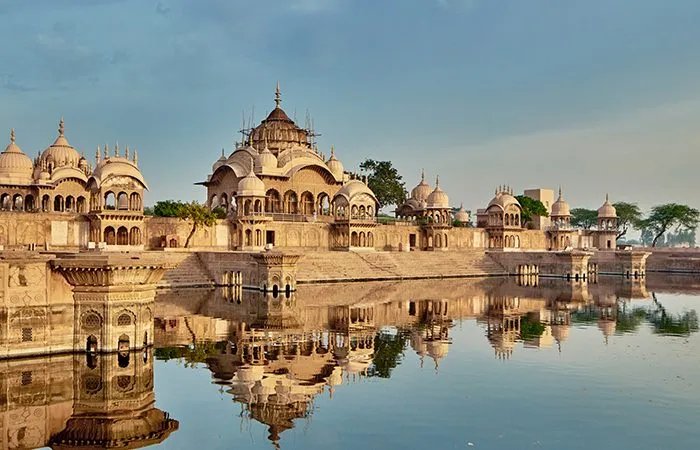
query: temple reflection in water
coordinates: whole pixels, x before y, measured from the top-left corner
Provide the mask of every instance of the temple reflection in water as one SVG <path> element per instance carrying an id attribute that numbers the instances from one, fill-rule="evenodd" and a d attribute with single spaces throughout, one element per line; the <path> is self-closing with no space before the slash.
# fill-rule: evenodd
<path id="1" fill-rule="evenodd" d="M 55 449 L 88 448 L 138 448 L 162 442 L 178 427 L 178 422 L 170 418 L 168 414 L 155 407 L 152 350 L 125 354 L 63 355 L 29 359 L 14 359 L 0 362 L 0 410 L 2 414 L 0 425 L 0 449 L 20 449 L 50 446 Z"/>
<path id="2" fill-rule="evenodd" d="M 206 364 L 215 382 L 223 387 L 244 408 L 244 416 L 265 424 L 272 444 L 278 447 L 282 432 L 294 426 L 294 420 L 311 417 L 315 397 L 325 392 L 332 396 L 339 385 L 351 384 L 365 377 L 389 377 L 409 348 L 419 356 L 420 365 L 439 371 L 440 361 L 447 357 L 452 343 L 449 330 L 459 321 L 472 318 L 481 328 L 497 359 L 511 359 L 519 342 L 526 348 L 549 348 L 565 352 L 565 343 L 575 325 L 597 323 L 602 345 L 614 336 L 618 323 L 629 323 L 632 316 L 653 323 L 658 311 L 643 281 L 621 278 L 607 279 L 603 284 L 530 278 L 415 281 L 320 285 L 302 285 L 296 293 L 275 296 L 233 289 L 160 292 L 156 304 L 155 335 L 158 357 L 165 359 L 175 357 Z M 632 299 L 643 300 L 633 308 L 629 306 Z"/>

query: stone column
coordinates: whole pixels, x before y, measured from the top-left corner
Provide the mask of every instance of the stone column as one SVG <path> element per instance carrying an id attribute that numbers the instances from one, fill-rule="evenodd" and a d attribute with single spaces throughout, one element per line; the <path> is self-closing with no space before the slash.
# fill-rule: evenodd
<path id="1" fill-rule="evenodd" d="M 156 284 L 162 277 L 165 271 L 162 264 L 157 264 L 141 258 L 115 254 L 101 254 L 89 255 L 83 254 L 51 261 L 53 268 L 62 274 L 73 288 L 74 306 L 74 351 L 114 352 L 138 349 L 153 345 L 153 315 Z"/>

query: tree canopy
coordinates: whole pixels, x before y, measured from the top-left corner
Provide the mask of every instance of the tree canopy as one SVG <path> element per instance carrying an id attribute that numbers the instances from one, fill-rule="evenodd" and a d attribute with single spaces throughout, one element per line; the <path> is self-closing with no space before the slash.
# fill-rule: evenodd
<path id="1" fill-rule="evenodd" d="M 585 229 L 589 229 L 594 226 L 597 222 L 597 211 L 589 209 L 583 208 L 575 208 L 571 210 L 571 224 L 575 227 L 579 227 Z"/>
<path id="2" fill-rule="evenodd" d="M 616 210 L 618 218 L 617 222 L 618 226 L 618 230 L 617 239 L 619 239 L 625 235 L 630 228 L 639 228 L 642 220 L 642 215 L 641 211 L 637 205 L 633 203 L 623 202 L 617 202 L 613 204 Z"/>
<path id="3" fill-rule="evenodd" d="M 685 205 L 673 203 L 669 203 L 653 207 L 648 217 L 641 222 L 640 226 L 644 228 L 647 232 L 653 234 L 652 247 L 656 247 L 657 242 L 662 235 L 667 231 L 673 228 L 677 231 L 686 230 L 695 230 L 700 222 L 700 211 Z"/>
<path id="4" fill-rule="evenodd" d="M 526 223 L 532 220 L 533 216 L 548 217 L 548 213 L 546 208 L 542 202 L 540 201 L 524 195 L 517 195 L 516 198 L 520 204 L 522 208 L 521 219 L 521 223 L 525 224 Z"/>
<path id="5" fill-rule="evenodd" d="M 376 196 L 380 206 L 396 205 L 400 205 L 406 200 L 407 194 L 402 177 L 394 167 L 390 161 L 377 161 L 368 159 L 360 164 L 360 169 L 364 170 L 368 172 L 368 179 L 367 184 Z"/>
<path id="6" fill-rule="evenodd" d="M 180 209 L 184 206 L 184 203 L 180 201 L 170 200 L 165 200 L 163 201 L 159 201 L 153 206 L 152 211 L 154 216 L 159 217 L 179 217 L 179 213 Z"/>

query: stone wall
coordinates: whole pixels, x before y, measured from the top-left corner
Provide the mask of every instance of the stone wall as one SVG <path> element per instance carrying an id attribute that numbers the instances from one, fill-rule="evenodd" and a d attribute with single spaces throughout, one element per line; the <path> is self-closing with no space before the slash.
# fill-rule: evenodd
<path id="1" fill-rule="evenodd" d="M 0 260 L 0 281 L 3 285 L 0 289 L 0 358 L 29 355 L 56 353 L 73 350 L 73 323 L 74 313 L 72 291 L 61 275 L 52 272 L 47 265 L 49 258 L 28 254 L 23 256 L 19 255 L 3 256 Z"/>
<path id="2" fill-rule="evenodd" d="M 647 260 L 647 271 L 652 272 L 689 273 L 700 273 L 700 249 L 694 248 L 683 249 L 667 248 L 644 248 L 644 250 L 652 253 Z"/>
<path id="3" fill-rule="evenodd" d="M 68 213 L 32 213 L 3 211 L 0 215 L 0 244 L 6 248 L 19 248 L 26 249 L 29 245 L 34 244 L 40 249 L 74 249 L 87 247 L 89 236 L 89 220 L 84 216 Z"/>
<path id="4" fill-rule="evenodd" d="M 144 242 L 147 249 L 157 249 L 162 248 L 162 240 L 164 236 L 177 236 L 178 246 L 183 248 L 192 226 L 190 222 L 176 218 L 156 217 L 147 216 L 144 221 L 145 225 Z M 217 220 L 216 224 L 210 227 L 203 227 L 198 229 L 195 233 L 189 245 L 190 249 L 201 248 L 212 248 L 229 249 L 231 238 L 231 228 L 227 220 Z"/>

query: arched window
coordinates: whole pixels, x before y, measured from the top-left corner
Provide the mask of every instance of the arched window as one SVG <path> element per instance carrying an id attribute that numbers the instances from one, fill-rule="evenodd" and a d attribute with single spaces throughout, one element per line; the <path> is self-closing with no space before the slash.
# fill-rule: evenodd
<path id="1" fill-rule="evenodd" d="M 12 200 L 10 194 L 5 193 L 0 196 L 0 205 L 3 211 L 4 210 L 10 210 L 12 207 Z"/>
<path id="2" fill-rule="evenodd" d="M 13 202 L 12 209 L 16 211 L 23 211 L 24 209 L 24 199 L 21 194 L 16 194 L 13 198 Z"/>
<path id="3" fill-rule="evenodd" d="M 141 196 L 137 193 L 134 193 L 130 194 L 130 209 L 133 210 L 138 211 L 142 209 Z"/>
<path id="4" fill-rule="evenodd" d="M 256 199 L 254 202 L 254 211 L 257 213 L 262 212 L 262 202 L 260 199 Z"/>
<path id="5" fill-rule="evenodd" d="M 129 241 L 130 245 L 140 245 L 141 243 L 141 232 L 140 228 L 136 227 L 132 227 L 129 233 Z"/>
<path id="6" fill-rule="evenodd" d="M 116 244 L 116 235 L 115 230 L 113 227 L 109 226 L 104 229 L 103 235 L 103 239 L 105 243 L 109 245 L 112 245 Z"/>
<path id="7" fill-rule="evenodd" d="M 278 191 L 274 189 L 270 189 L 266 192 L 265 205 L 265 212 L 272 213 L 280 213 L 280 195 Z"/>
<path id="8" fill-rule="evenodd" d="M 296 214 L 299 212 L 298 207 L 298 199 L 297 194 L 293 191 L 286 191 L 284 200 L 285 206 L 285 212 L 292 214 Z"/>
<path id="9" fill-rule="evenodd" d="M 317 211 L 319 215 L 330 215 L 330 197 L 325 193 L 320 193 L 317 198 L 317 202 L 318 206 Z"/>
<path id="10" fill-rule="evenodd" d="M 45 194 L 44 196 L 43 194 L 41 208 L 43 212 L 49 212 L 51 203 L 49 194 Z"/>
<path id="11" fill-rule="evenodd" d="M 129 235 L 128 230 L 126 227 L 122 226 L 118 228 L 117 233 L 117 245 L 128 245 L 129 243 Z"/>
<path id="12" fill-rule="evenodd" d="M 53 211 L 56 212 L 63 212 L 64 210 L 64 199 L 62 196 L 58 195 L 59 196 L 54 197 L 54 206 Z"/>
<path id="13" fill-rule="evenodd" d="M 67 196 L 65 199 L 65 210 L 69 212 L 74 212 L 75 210 L 75 201 L 73 196 Z"/>
<path id="14" fill-rule="evenodd" d="M 131 315 L 125 312 L 121 314 L 120 314 L 117 320 L 117 326 L 130 326 L 132 323 Z"/>
<path id="15" fill-rule="evenodd" d="M 24 207 L 25 211 L 33 211 L 37 208 L 36 207 L 34 199 L 34 196 L 30 194 L 25 197 L 24 202 Z"/>
<path id="16" fill-rule="evenodd" d="M 117 206 L 119 210 L 128 210 L 129 208 L 128 200 L 128 196 L 125 192 L 121 192 L 118 194 L 117 201 Z"/>
<path id="17" fill-rule="evenodd" d="M 104 209 L 109 210 L 115 210 L 116 208 L 116 197 L 114 193 L 110 191 L 105 194 L 104 201 Z"/>
<path id="18" fill-rule="evenodd" d="M 309 215 L 314 214 L 314 195 L 310 192 L 306 191 L 301 194 L 301 204 L 302 214 Z"/>
<path id="19" fill-rule="evenodd" d="M 358 233 L 354 231 L 353 231 L 351 235 L 351 246 L 356 247 L 360 246 L 359 245 Z"/>
<path id="20" fill-rule="evenodd" d="M 76 211 L 79 213 L 85 213 L 86 211 L 86 201 L 85 197 L 81 196 L 80 195 L 77 199 L 76 204 Z"/>

